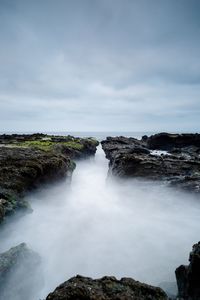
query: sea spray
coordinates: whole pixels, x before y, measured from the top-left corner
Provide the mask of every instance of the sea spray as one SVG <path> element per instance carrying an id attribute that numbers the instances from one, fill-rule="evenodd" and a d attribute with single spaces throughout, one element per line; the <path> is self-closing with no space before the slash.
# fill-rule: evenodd
<path id="1" fill-rule="evenodd" d="M 62 282 L 75 275 L 80 274 L 96 278 L 106 275 L 114 275 L 118 278 L 126 276 L 151 284 L 157 285 L 161 282 L 175 281 L 174 271 L 176 267 L 187 261 L 188 255 L 191 245 L 199 239 L 200 211 L 200 203 L 192 196 L 167 187 L 160 183 L 134 179 L 125 181 L 112 179 L 108 180 L 107 174 L 108 168 L 108 163 L 100 146 L 95 158 L 79 161 L 70 186 L 64 182 L 55 185 L 44 189 L 28 197 L 34 212 L 18 219 L 12 219 L 1 231 L 1 252 L 24 241 L 27 245 L 41 256 L 44 278 L 43 287 L 35 286 L 35 296 L 40 288 L 40 298 L 44 298 L 51 291 Z M 31 295 L 30 300 L 36 300 Z"/>

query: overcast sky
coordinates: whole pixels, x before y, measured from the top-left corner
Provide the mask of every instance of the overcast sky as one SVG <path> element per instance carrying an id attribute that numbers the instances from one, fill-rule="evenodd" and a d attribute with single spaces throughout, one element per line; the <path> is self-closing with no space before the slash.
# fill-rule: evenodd
<path id="1" fill-rule="evenodd" d="M 160 131 L 200 131 L 200 0 L 194 0 L 9 0 L 0 0 L 0 131 Z"/>

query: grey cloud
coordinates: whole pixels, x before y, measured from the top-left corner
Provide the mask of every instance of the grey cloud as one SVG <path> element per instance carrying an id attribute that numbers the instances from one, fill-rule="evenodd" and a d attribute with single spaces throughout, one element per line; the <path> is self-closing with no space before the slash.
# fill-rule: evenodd
<path id="1" fill-rule="evenodd" d="M 198 15 L 200 4 L 198 0 L 171 0 L 167 1 L 161 0 L 142 1 L 130 0 L 102 0 L 46 1 L 0 0 L 0 37 L 1 41 L 0 52 L 0 130 L 36 130 L 40 129 L 47 130 L 100 130 L 158 130 L 199 130 L 199 125 L 197 113 L 200 109 L 200 63 L 199 59 L 200 47 L 200 23 Z"/>

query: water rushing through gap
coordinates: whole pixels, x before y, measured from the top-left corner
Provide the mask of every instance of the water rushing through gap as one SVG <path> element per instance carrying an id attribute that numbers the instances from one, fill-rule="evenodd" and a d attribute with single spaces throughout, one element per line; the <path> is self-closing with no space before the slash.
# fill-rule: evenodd
<path id="1" fill-rule="evenodd" d="M 73 176 L 71 186 L 63 182 L 28 196 L 34 212 L 15 220 L 11 220 L 0 233 L 0 253 L 22 242 L 26 242 L 30 248 L 39 253 L 42 259 L 42 267 L 45 281 L 42 291 L 37 288 L 32 296 L 32 300 L 42 299 L 59 284 L 77 274 L 85 275 L 96 278 L 106 275 L 113 275 L 119 278 L 123 276 L 132 277 L 138 280 L 155 285 L 165 281 L 175 281 L 174 274 L 175 268 L 181 264 L 187 263 L 188 255 L 192 245 L 199 240 L 200 210 L 200 203 L 192 197 L 165 187 L 160 184 L 135 180 L 119 181 L 107 180 L 108 162 L 105 158 L 100 146 L 94 158 L 79 162 Z"/>

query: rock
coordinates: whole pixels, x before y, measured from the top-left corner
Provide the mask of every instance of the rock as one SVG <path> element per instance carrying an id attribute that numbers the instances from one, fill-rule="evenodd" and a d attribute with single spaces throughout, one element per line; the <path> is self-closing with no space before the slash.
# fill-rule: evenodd
<path id="1" fill-rule="evenodd" d="M 199 300 L 200 298 L 200 242 L 196 243 L 198 244 L 193 245 L 193 248 L 191 254 L 190 252 L 189 260 L 190 262 L 188 266 L 182 265 L 177 268 L 175 272 L 177 281 L 178 289 L 178 299 L 189 300 Z"/>
<path id="2" fill-rule="evenodd" d="M 146 153 L 150 153 L 150 152 L 146 147 L 146 143 L 142 141 L 138 140 L 134 138 L 129 138 L 121 136 L 119 137 L 107 137 L 106 140 L 105 140 L 101 142 L 102 146 L 103 149 L 106 155 L 106 158 L 110 160 L 111 161 L 113 161 L 116 155 L 120 153 L 124 153 L 124 154 L 132 152 L 139 153 L 141 152 Z"/>
<path id="3" fill-rule="evenodd" d="M 109 174 L 120 177 L 132 177 L 145 178 L 153 180 L 161 180 L 173 186 L 198 193 L 200 192 L 200 148 L 197 147 L 198 143 L 198 138 L 200 135 L 185 134 L 183 139 L 182 135 L 163 134 L 165 133 L 148 137 L 144 137 L 140 140 L 132 138 L 116 137 L 113 138 L 109 137 L 106 140 L 102 141 L 102 147 L 109 161 Z M 153 147 L 158 144 L 158 150 L 163 149 L 165 152 L 160 155 L 157 154 L 149 148 Z M 171 149 L 169 154 L 165 151 L 169 149 Z M 190 138 L 193 137 L 194 141 Z"/>
<path id="4" fill-rule="evenodd" d="M 56 180 L 66 177 L 70 178 L 75 167 L 75 163 L 72 159 L 84 158 L 95 154 L 98 143 L 97 141 L 91 138 L 82 139 L 69 136 L 51 136 L 42 134 L 22 135 L 12 134 L 14 135 L 0 135 L 0 166 L 1 170 L 0 177 L 0 222 L 7 215 L 13 212 L 17 208 L 29 208 L 29 204 L 23 198 L 26 193 L 44 183 L 50 183 Z"/>
<path id="5" fill-rule="evenodd" d="M 97 145 L 98 146 L 99 142 L 93 138 L 82 138 L 70 136 L 71 135 L 65 136 L 59 136 L 36 133 L 31 135 L 25 134 L 0 135 L 0 147 L 21 147 L 25 148 L 29 147 L 42 150 L 49 151 L 57 150 L 59 153 L 59 150 L 63 150 L 63 153 L 68 155 L 71 158 L 75 159 L 80 158 L 84 158 L 95 154 Z"/>
<path id="6" fill-rule="evenodd" d="M 3 219 L 5 215 L 5 210 L 4 205 L 6 201 L 4 199 L 0 199 L 0 223 L 2 219 L 3 221 Z"/>
<path id="7" fill-rule="evenodd" d="M 62 178 L 67 175 L 70 176 L 73 170 L 73 166 L 70 158 L 66 157 L 61 154 L 52 153 L 37 149 L 25 148 L 14 148 L 0 147 L 0 166 L 1 170 L 0 177 L 0 196 L 1 200 L 0 205 L 1 217 L 8 214 L 18 207 L 23 207 L 28 204 L 22 199 L 26 192 L 31 190 L 39 185 L 43 183 L 49 182 Z"/>
<path id="8" fill-rule="evenodd" d="M 141 283 L 130 278 L 123 278 L 120 280 L 118 280 L 114 277 L 104 277 L 100 279 L 96 279 L 94 280 L 90 278 L 78 275 L 78 276 L 72 278 L 62 284 L 56 288 L 54 292 L 49 294 L 45 300 L 70 300 L 74 299 L 93 300 L 112 300 L 110 299 L 119 300 L 127 300 L 131 299 L 136 300 L 166 300 L 167 298 L 166 294 L 159 288 L 155 287 L 145 284 Z"/>
<path id="9" fill-rule="evenodd" d="M 25 243 L 24 243 L 12 248 L 8 251 L 0 254 L 0 299 L 13 300 L 11 299 L 20 300 L 32 300 L 36 289 L 41 289 L 43 284 L 43 279 L 40 266 L 41 262 L 39 255 L 28 248 Z"/>
<path id="10" fill-rule="evenodd" d="M 174 134 L 164 133 L 160 133 L 151 136 L 147 139 L 146 139 L 148 147 L 148 148 L 153 149 L 167 150 L 171 150 L 173 148 L 181 148 L 189 146 L 197 146 L 199 149 L 200 145 L 200 134 Z"/>
<path id="11" fill-rule="evenodd" d="M 64 142 L 55 144 L 54 148 L 56 152 L 59 152 L 70 157 L 72 159 L 76 160 L 80 159 L 84 159 L 90 156 L 92 156 L 96 153 L 97 147 L 99 144 L 100 143 L 96 140 L 91 138 L 80 139 L 80 137 L 77 143 L 76 141 L 77 145 L 72 143 L 74 143 L 74 141 L 71 141 L 71 145 L 75 147 L 70 147 Z"/>

